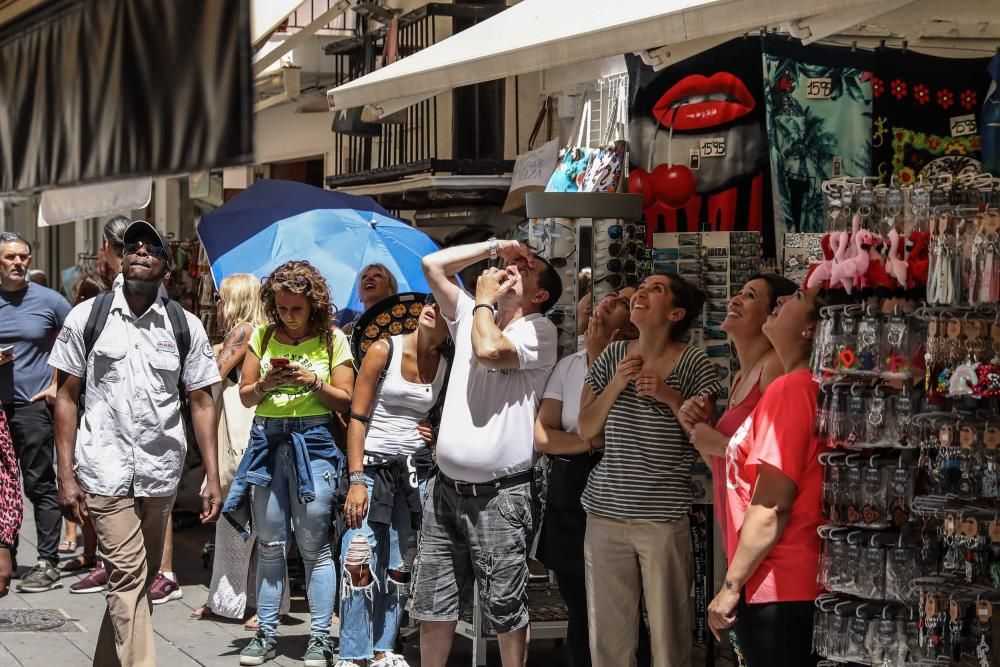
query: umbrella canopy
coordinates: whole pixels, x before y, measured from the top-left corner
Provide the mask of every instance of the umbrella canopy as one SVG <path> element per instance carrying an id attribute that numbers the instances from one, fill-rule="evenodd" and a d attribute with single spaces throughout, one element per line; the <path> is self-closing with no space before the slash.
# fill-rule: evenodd
<path id="1" fill-rule="evenodd" d="M 343 312 L 342 323 L 363 308 L 356 292 L 360 269 L 371 263 L 383 263 L 397 279 L 400 291 L 429 291 L 421 269 L 422 256 L 438 250 L 437 245 L 424 233 L 394 218 L 370 198 L 342 194 L 299 183 L 279 180 L 260 180 L 219 208 L 203 217 L 197 230 L 209 259 L 216 286 L 232 273 L 250 273 L 262 278 L 288 260 L 309 260 L 328 281 L 334 303 Z"/>

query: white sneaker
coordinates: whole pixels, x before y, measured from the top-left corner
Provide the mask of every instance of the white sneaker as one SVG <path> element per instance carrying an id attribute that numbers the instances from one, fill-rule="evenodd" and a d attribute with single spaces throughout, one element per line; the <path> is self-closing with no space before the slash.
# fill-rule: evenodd
<path id="1" fill-rule="evenodd" d="M 369 667 L 410 667 L 402 655 L 396 654 L 392 652 L 385 652 L 381 659 L 371 661 Z"/>

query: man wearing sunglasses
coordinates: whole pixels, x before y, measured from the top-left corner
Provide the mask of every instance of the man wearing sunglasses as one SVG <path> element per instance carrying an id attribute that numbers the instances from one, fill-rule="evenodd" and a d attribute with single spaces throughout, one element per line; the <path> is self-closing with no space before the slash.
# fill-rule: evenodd
<path id="1" fill-rule="evenodd" d="M 498 634 L 502 660 L 506 667 L 523 666 L 526 657 L 528 616 L 527 555 L 538 517 L 534 470 L 533 431 L 536 410 L 549 373 L 557 359 L 557 328 L 544 315 L 562 294 L 562 282 L 553 267 L 517 241 L 494 240 L 449 248 L 423 258 L 423 270 L 442 314 L 448 322 L 456 349 L 437 442 L 438 476 L 428 481 L 420 542 L 413 572 L 411 617 L 421 620 L 421 664 L 425 667 L 443 667 L 447 663 L 464 591 L 470 591 L 475 577 L 484 614 Z M 468 266 L 486 260 L 505 259 L 505 269 L 487 268 L 477 280 L 474 297 L 449 280 Z"/>
<path id="2" fill-rule="evenodd" d="M 78 523 L 89 516 L 97 533 L 100 551 L 108 566 L 107 610 L 97 642 L 94 665 L 156 663 L 149 591 L 160 563 L 167 523 L 182 472 L 187 447 L 180 391 L 185 392 L 205 471 L 201 520 L 207 522 L 217 518 L 222 502 L 218 476 L 215 408 L 210 388 L 221 380 L 210 344 L 200 320 L 174 303 L 156 297 L 172 259 L 168 243 L 148 222 L 135 221 L 124 232 L 123 285 L 111 292 L 84 302 L 72 309 L 58 337 L 49 362 L 57 371 L 58 389 L 55 414 L 58 461 L 59 504 L 65 517 Z M 81 419 L 78 400 L 83 392 L 86 401 Z"/>

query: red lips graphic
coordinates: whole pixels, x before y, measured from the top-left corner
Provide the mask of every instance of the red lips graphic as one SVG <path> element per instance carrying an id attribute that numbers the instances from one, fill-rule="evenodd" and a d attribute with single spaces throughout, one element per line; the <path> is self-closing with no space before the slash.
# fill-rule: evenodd
<path id="1" fill-rule="evenodd" d="M 661 97 L 652 110 L 653 116 L 667 128 L 673 121 L 675 130 L 684 131 L 708 129 L 733 121 L 750 113 L 755 107 L 756 103 L 749 91 L 739 78 L 727 72 L 719 72 L 712 76 L 693 75 L 686 77 L 674 85 Z M 688 98 L 703 96 L 718 96 L 723 93 L 727 99 L 723 100 L 719 99 L 696 102 L 684 103 Z M 670 108 L 679 103 L 683 103 L 682 107 Z"/>

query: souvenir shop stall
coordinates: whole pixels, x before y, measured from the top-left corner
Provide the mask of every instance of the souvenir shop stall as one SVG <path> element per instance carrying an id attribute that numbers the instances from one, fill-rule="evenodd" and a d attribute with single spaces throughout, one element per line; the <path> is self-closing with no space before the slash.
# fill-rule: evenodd
<path id="1" fill-rule="evenodd" d="M 901 48 L 860 49 L 856 44 L 806 46 L 781 34 L 738 37 L 659 71 L 628 55 L 628 88 L 595 97 L 593 85 L 582 93 L 570 142 L 554 157 L 555 171 L 524 195 L 529 220 L 522 237 L 560 270 L 567 290 L 550 316 L 559 328 L 561 354 L 575 351 L 578 258 L 589 255 L 594 303 L 621 286 L 635 286 L 652 271 L 673 271 L 701 285 L 709 299 L 691 339 L 704 346 L 726 388 L 719 398 L 721 411 L 739 366 L 722 325 L 729 298 L 757 271 L 775 271 L 829 295 L 814 366 L 823 387 L 817 431 L 827 439 L 822 566 L 817 576 L 828 593 L 817 600 L 815 648 L 831 664 L 886 665 L 992 665 L 1000 645 L 1000 292 L 1000 53 L 961 59 L 935 57 Z M 705 606 L 725 565 L 721 549 L 714 548 L 709 471 L 699 465 L 691 527 L 696 548 L 695 638 L 715 662 L 705 622 Z M 518 157 L 519 165 L 545 160 L 544 147 Z"/>

